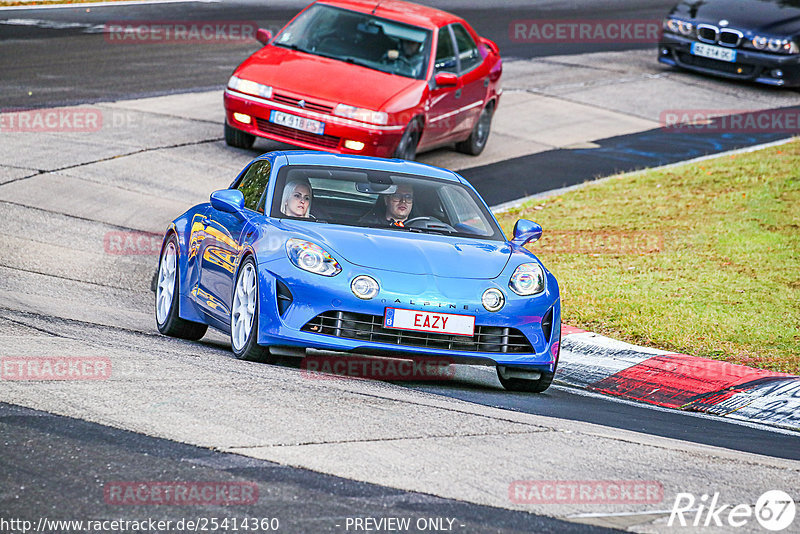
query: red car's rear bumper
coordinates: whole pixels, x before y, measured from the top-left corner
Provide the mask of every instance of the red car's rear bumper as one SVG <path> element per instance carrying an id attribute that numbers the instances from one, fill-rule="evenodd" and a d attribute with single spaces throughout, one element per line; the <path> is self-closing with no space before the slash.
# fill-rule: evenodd
<path id="1" fill-rule="evenodd" d="M 382 157 L 392 157 L 403 133 L 404 125 L 389 125 L 385 126 L 373 125 L 332 115 L 332 107 L 309 102 L 304 109 L 294 104 L 294 99 L 275 94 L 271 100 L 248 95 L 226 89 L 224 96 L 224 103 L 227 124 L 237 129 L 261 137 L 309 149 L 320 150 L 337 153 Z M 269 120 L 273 110 L 325 123 L 323 134 L 312 133 L 277 124 Z M 250 124 L 246 124 L 235 119 L 234 112 L 251 116 Z M 364 143 L 363 149 L 357 150 L 346 147 L 346 141 L 351 141 Z"/>

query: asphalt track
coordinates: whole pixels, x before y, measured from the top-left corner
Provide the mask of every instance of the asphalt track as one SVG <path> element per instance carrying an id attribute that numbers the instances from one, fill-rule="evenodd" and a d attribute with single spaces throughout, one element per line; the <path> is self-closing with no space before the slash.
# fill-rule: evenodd
<path id="1" fill-rule="evenodd" d="M 0 495 L 3 510 L 15 516 L 40 516 L 48 509 L 61 518 L 116 515 L 138 518 L 148 515 L 174 519 L 188 517 L 187 509 L 125 510 L 104 508 L 99 482 L 114 477 L 124 480 L 153 480 L 165 474 L 174 479 L 242 479 L 256 482 L 268 498 L 246 513 L 251 516 L 280 516 L 290 532 L 337 531 L 334 518 L 358 515 L 455 516 L 465 525 L 464 532 L 600 531 L 592 528 L 525 513 L 487 507 L 386 488 L 226 454 L 7 405 L 0 405 L 0 431 L 6 452 L 0 462 L 11 483 Z M 97 47 L 99 35 L 86 34 L 83 28 L 55 29 L 2 25 L 0 29 L 0 87 L 3 91 L 2 108 L 46 106 L 70 102 L 92 102 L 152 94 L 192 91 L 221 86 L 233 65 L 252 49 L 251 44 L 226 47 Z M 798 460 L 800 448 L 794 435 L 577 394 L 557 387 L 540 396 L 508 394 L 477 383 L 410 385 L 416 389 L 484 405 L 578 421 L 781 458 Z M 463 171 L 493 204 L 620 171 L 646 167 L 781 138 L 780 134 L 703 136 L 675 136 L 656 130 L 599 141 L 600 148 L 550 151 Z M 519 58 L 548 54 L 547 50 L 507 42 L 508 21 L 518 18 L 559 17 L 586 11 L 587 3 L 537 3 L 538 10 L 512 3 L 497 16 L 502 3 L 487 4 L 482 10 L 457 5 L 448 8 L 476 21 L 476 27 Z M 264 8 L 252 2 L 195 5 L 187 12 L 187 4 L 137 10 L 137 18 L 197 20 L 254 18 L 278 24 L 296 11 L 296 7 Z M 654 2 L 626 12 L 626 18 L 649 18 L 661 13 L 668 2 Z M 593 17 L 617 17 L 626 3 L 591 3 Z M 514 188 L 492 188 L 489 184 L 496 175 L 515 176 L 520 180 Z M 131 11 L 116 8 L 89 22 L 121 19 Z M 575 49 L 553 48 L 552 53 L 578 53 L 587 47 L 576 45 Z M 34 17 L 25 11 L 13 14 L 16 18 Z M 76 17 L 63 12 L 49 17 Z M 196 515 L 210 515 L 213 510 L 204 509 Z M 223 352 L 225 347 L 210 348 Z"/>
<path id="2" fill-rule="evenodd" d="M 660 127 L 652 130 L 594 141 L 594 148 L 556 149 L 511 159 L 492 164 L 459 170 L 480 192 L 489 205 L 494 206 L 543 192 L 579 184 L 601 177 L 659 166 L 704 156 L 772 142 L 787 138 L 791 134 L 775 132 L 745 133 L 684 133 L 677 135 Z M 797 106 L 786 110 L 800 110 Z"/>
<path id="3" fill-rule="evenodd" d="M 523 512 L 483 506 L 349 480 L 232 454 L 226 454 L 82 421 L 0 403 L 0 428 L 4 449 L 0 464 L 5 479 L 0 517 L 34 518 L 40 515 L 50 521 L 107 518 L 135 521 L 172 521 L 209 519 L 278 518 L 280 525 L 278 532 L 299 533 L 346 532 L 346 518 L 391 517 L 410 519 L 412 525 L 424 525 L 427 520 L 441 518 L 453 519 L 452 531 L 506 534 L 530 532 L 556 533 L 568 531 L 589 533 L 614 532 L 610 529 L 575 524 Z M 209 481 L 255 485 L 258 498 L 254 504 L 233 505 L 177 506 L 118 505 L 108 501 L 104 489 L 122 481 L 162 480 L 165 474 L 175 481 Z M 412 528 L 408 532 L 423 532 L 427 530 Z"/>

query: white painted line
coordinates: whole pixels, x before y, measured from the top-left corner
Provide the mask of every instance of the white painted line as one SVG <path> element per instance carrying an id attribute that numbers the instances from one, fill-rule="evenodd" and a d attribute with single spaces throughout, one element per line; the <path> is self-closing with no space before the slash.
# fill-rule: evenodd
<path id="1" fill-rule="evenodd" d="M 563 383 L 558 380 L 558 375 L 556 375 L 555 383 L 550 387 L 582 396 L 598 398 L 608 401 L 635 406 L 646 409 L 672 413 L 684 416 L 723 422 L 731 424 L 779 434 L 794 436 L 798 436 L 799 432 L 779 427 L 757 423 L 752 421 L 734 419 L 700 412 L 686 411 L 649 404 L 614 396 L 610 396 L 594 392 L 588 391 L 582 388 Z"/>
<path id="2" fill-rule="evenodd" d="M 85 33 L 104 33 L 105 24 L 94 24 L 74 22 L 63 22 L 40 19 L 33 19 L 13 18 L 11 19 L 0 20 L 0 24 L 6 25 L 35 27 L 47 29 L 63 30 L 70 29 L 83 29 Z"/>
<path id="3" fill-rule="evenodd" d="M 98 2 L 94 3 L 90 2 L 83 3 L 61 4 L 42 4 L 32 5 L 6 6 L 0 7 L 0 11 L 21 10 L 48 9 L 71 8 L 88 8 L 118 6 L 131 6 L 161 4 L 186 3 L 218 3 L 222 0 L 142 0 L 140 1 L 133 0 L 129 1 L 109 2 Z"/>
<path id="4" fill-rule="evenodd" d="M 518 207 L 533 200 L 539 200 L 567 193 L 591 185 L 601 184 L 612 179 L 621 179 L 641 174 L 645 172 L 665 170 L 679 166 L 695 163 L 726 156 L 752 152 L 772 147 L 787 144 L 796 138 L 794 136 L 780 140 L 723 152 L 716 153 L 655 167 L 613 175 L 598 179 L 588 180 L 584 183 L 550 190 L 503 203 L 491 207 L 492 212 L 496 214 L 502 213 Z"/>

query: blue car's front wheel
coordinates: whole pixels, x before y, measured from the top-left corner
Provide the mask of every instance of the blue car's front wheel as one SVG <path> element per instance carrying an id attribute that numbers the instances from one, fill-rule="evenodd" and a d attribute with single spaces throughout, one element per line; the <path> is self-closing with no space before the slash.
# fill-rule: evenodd
<path id="1" fill-rule="evenodd" d="M 253 258 L 249 256 L 242 263 L 238 272 L 234 289 L 231 310 L 231 343 L 233 352 L 238 359 L 253 361 L 267 361 L 271 358 L 268 348 L 260 346 L 257 342 L 259 305 L 259 292 L 257 267 Z"/>

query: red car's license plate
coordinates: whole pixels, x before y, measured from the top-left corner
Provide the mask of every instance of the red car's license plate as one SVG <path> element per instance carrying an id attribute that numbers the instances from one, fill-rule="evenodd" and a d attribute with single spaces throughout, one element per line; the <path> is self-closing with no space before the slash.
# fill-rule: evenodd
<path id="1" fill-rule="evenodd" d="M 305 118 L 273 110 L 270 114 L 270 122 L 291 128 L 304 131 L 315 134 L 322 135 L 324 131 L 325 124 L 323 122 Z"/>
<path id="2" fill-rule="evenodd" d="M 384 320 L 384 327 L 389 328 L 468 336 L 472 336 L 474 332 L 475 316 L 470 316 L 394 308 L 386 308 Z"/>

